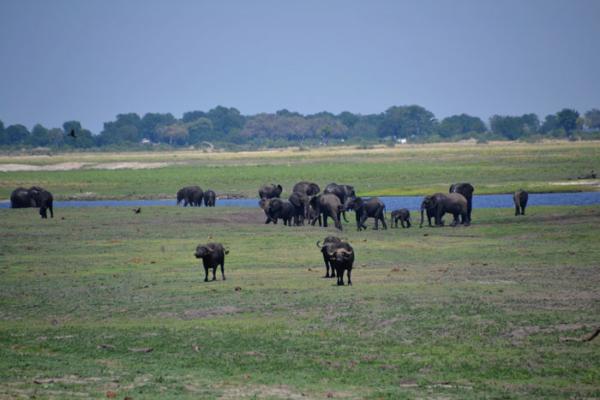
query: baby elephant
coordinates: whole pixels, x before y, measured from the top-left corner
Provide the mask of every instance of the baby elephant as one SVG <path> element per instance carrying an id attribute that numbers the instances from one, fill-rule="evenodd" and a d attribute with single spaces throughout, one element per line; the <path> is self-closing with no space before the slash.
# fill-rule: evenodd
<path id="1" fill-rule="evenodd" d="M 391 225 L 395 227 L 396 228 L 398 228 L 398 221 L 400 220 L 402 228 L 410 228 L 411 226 L 411 221 L 410 212 L 407 208 L 403 208 L 401 209 L 395 210 L 391 212 Z"/>
<path id="2" fill-rule="evenodd" d="M 215 275 L 217 267 L 220 263 L 221 269 L 222 279 L 226 280 L 224 273 L 224 256 L 230 252 L 219 243 L 208 243 L 198 245 L 194 254 L 196 258 L 200 258 L 202 259 L 205 272 L 205 277 L 204 281 L 208 282 L 208 272 L 209 268 L 212 268 L 213 281 L 217 279 Z"/>
<path id="3" fill-rule="evenodd" d="M 355 255 L 352 247 L 348 242 L 332 243 L 327 249 L 327 254 L 331 267 L 335 268 L 337 277 L 337 286 L 344 286 L 343 275 L 344 277 L 344 271 L 347 271 L 348 281 L 348 285 L 352 286 L 351 275 Z"/>

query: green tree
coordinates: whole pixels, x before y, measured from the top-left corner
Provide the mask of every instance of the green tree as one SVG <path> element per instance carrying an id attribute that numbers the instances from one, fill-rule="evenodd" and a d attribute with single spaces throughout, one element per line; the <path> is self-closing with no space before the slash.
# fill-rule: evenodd
<path id="1" fill-rule="evenodd" d="M 228 135 L 236 130 L 240 130 L 244 127 L 245 119 L 236 108 L 229 108 L 218 106 L 208 111 L 207 116 L 211 121 L 214 130 L 223 141 L 227 135 Z"/>
<path id="2" fill-rule="evenodd" d="M 536 114 L 530 113 L 532 114 L 525 114 L 521 116 L 505 116 L 495 115 L 490 118 L 490 126 L 493 133 L 499 135 L 506 137 L 507 139 L 514 140 L 529 135 L 537 133 L 539 129 L 539 119 Z"/>
<path id="3" fill-rule="evenodd" d="M 32 146 L 37 147 L 49 146 L 50 144 L 49 130 L 39 123 L 34 126 L 28 139 L 28 144 Z"/>
<path id="4" fill-rule="evenodd" d="M 0 145 L 6 144 L 7 140 L 4 124 L 2 120 L 0 120 Z"/>
<path id="5" fill-rule="evenodd" d="M 146 138 L 152 141 L 156 142 L 160 141 L 160 135 L 159 131 L 160 127 L 171 125 L 177 122 L 176 118 L 170 113 L 148 113 L 141 119 L 140 128 L 141 132 L 140 133 L 141 138 Z"/>
<path id="6" fill-rule="evenodd" d="M 385 112 L 383 120 L 379 128 L 379 136 L 384 137 L 390 136 L 395 137 L 421 137 L 433 134 L 437 126 L 437 122 L 433 113 L 418 105 L 413 105 L 409 106 L 395 106 L 391 107 Z"/>
<path id="7" fill-rule="evenodd" d="M 211 142 L 219 137 L 214 133 L 212 123 L 210 119 L 204 117 L 200 117 L 186 124 L 188 129 L 189 135 L 189 143 L 196 144 L 205 141 Z"/>
<path id="8" fill-rule="evenodd" d="M 114 122 L 108 122 L 104 123 L 104 129 L 100 134 L 99 143 L 106 145 L 107 144 L 124 143 L 122 142 L 136 143 L 141 140 L 140 134 L 141 122 L 141 118 L 135 113 L 129 113 L 125 114 L 118 114 Z"/>
<path id="9" fill-rule="evenodd" d="M 563 128 L 567 134 L 571 134 L 577 127 L 578 117 L 579 119 L 579 113 L 573 109 L 569 109 L 565 108 L 557 113 L 557 118 L 559 127 Z"/>
<path id="10" fill-rule="evenodd" d="M 171 145 L 183 145 L 187 143 L 188 135 L 188 129 L 185 124 L 179 122 L 174 124 L 160 127 L 158 129 L 161 140 L 170 144 Z"/>
<path id="11" fill-rule="evenodd" d="M 360 116 L 357 115 L 347 111 L 342 111 L 337 117 L 342 123 L 350 129 L 356 125 L 360 119 Z"/>
<path id="12" fill-rule="evenodd" d="M 473 133 L 482 133 L 486 131 L 486 126 L 480 118 L 467 115 L 468 114 L 459 114 L 461 115 L 456 115 L 445 118 L 441 121 L 438 128 L 438 132 L 440 136 L 446 138 Z"/>
<path id="13" fill-rule="evenodd" d="M 550 114 L 545 117 L 544 121 L 541 126 L 539 132 L 545 134 L 549 134 L 559 129 L 558 119 L 556 115 L 557 114 Z"/>
<path id="14" fill-rule="evenodd" d="M 27 139 L 30 134 L 28 130 L 24 125 L 18 124 L 8 126 L 5 130 L 5 133 L 7 144 L 13 145 L 16 144 L 21 144 L 25 143 Z"/>
<path id="15" fill-rule="evenodd" d="M 204 118 L 207 116 L 205 112 L 201 111 L 191 111 L 189 112 L 185 112 L 182 117 L 182 121 L 185 123 L 189 123 L 200 118 Z"/>
<path id="16" fill-rule="evenodd" d="M 600 110 L 598 109 L 593 109 L 586 112 L 584 118 L 584 125 L 589 129 L 596 130 L 600 130 Z"/>

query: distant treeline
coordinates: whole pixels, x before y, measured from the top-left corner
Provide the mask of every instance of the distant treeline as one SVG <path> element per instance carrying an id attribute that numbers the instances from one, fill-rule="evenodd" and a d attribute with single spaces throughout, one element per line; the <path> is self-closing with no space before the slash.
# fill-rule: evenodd
<path id="1" fill-rule="evenodd" d="M 474 138 L 479 141 L 496 140 L 537 140 L 543 138 L 600 138 L 600 110 L 592 109 L 581 115 L 576 110 L 566 109 L 547 115 L 542 122 L 535 113 L 518 116 L 508 116 L 494 115 L 487 126 L 480 118 L 464 114 L 450 116 L 438 121 L 433 113 L 418 105 L 392 106 L 383 113 L 363 115 L 345 111 L 337 115 L 327 112 L 305 115 L 284 109 L 276 112 L 244 116 L 237 109 L 218 106 L 208 111 L 188 111 L 179 119 L 168 113 L 148 113 L 141 117 L 135 113 L 119 114 L 114 121 L 106 122 L 102 131 L 96 135 L 83 127 L 79 121 L 66 121 L 61 128 L 47 128 L 37 123 L 31 131 L 21 124 L 6 126 L 0 121 L 0 146 L 6 148 L 39 147 L 62 148 L 129 148 L 155 146 L 173 147 L 218 145 L 224 147 L 272 147 L 348 143 L 366 144 L 379 142 L 394 143 L 405 139 L 409 142 L 453 141 Z M 73 130 L 76 137 L 68 135 Z"/>

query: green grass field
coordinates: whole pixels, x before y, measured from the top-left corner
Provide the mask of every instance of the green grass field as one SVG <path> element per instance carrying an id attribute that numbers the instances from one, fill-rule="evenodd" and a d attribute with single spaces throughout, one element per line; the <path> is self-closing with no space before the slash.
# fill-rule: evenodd
<path id="1" fill-rule="evenodd" d="M 356 232 L 349 223 L 342 234 L 356 249 L 353 287 L 335 287 L 333 281 L 321 278 L 325 269 L 315 242 L 336 231 L 315 227 L 290 228 L 265 224 L 261 209 L 147 207 L 137 216 L 128 208 L 58 209 L 55 218 L 42 221 L 34 209 L 0 209 L 0 398 L 237 399 L 365 399 L 600 398 L 600 338 L 589 342 L 563 341 L 563 337 L 580 338 L 600 326 L 600 287 L 598 235 L 599 207 L 530 207 L 526 217 L 514 217 L 511 209 L 474 210 L 473 226 Z M 224 243 L 231 250 L 226 260 L 227 281 L 203 283 L 203 270 L 193 255 L 196 245 L 210 240 Z M 586 158 L 598 153 L 597 148 L 579 150 Z M 555 174 L 540 167 L 535 179 Z M 333 179 L 359 182 L 350 173 Z M 324 175 L 316 163 L 301 166 Z M 20 173 L 9 181 L 32 179 Z M 68 182 L 58 178 L 48 173 L 49 182 Z M 441 169 L 428 183 L 441 181 Z M 389 162 L 390 171 L 404 163 Z M 426 162 L 414 160 L 411 169 Z M 113 185 L 103 193 L 116 193 Z"/>
<path id="2" fill-rule="evenodd" d="M 0 156 L 0 172 L 0 186 L 0 198 L 8 199 L 13 189 L 19 186 L 41 185 L 51 191 L 57 199 L 94 199 L 173 198 L 180 187 L 197 184 L 204 188 L 210 188 L 222 194 L 256 197 L 260 184 L 276 182 L 284 186 L 286 197 L 295 182 L 302 180 L 314 181 L 323 186 L 331 182 L 354 184 L 360 195 L 421 195 L 446 190 L 451 182 L 468 181 L 475 185 L 477 194 L 494 193 L 511 193 L 521 187 L 533 192 L 590 191 L 600 189 L 598 180 L 587 181 L 574 179 L 594 169 L 600 171 L 600 142 L 585 142 L 561 142 L 537 144 L 518 143 L 410 145 L 393 148 L 384 147 L 362 150 L 351 148 L 327 148 L 304 151 L 290 149 L 259 152 L 225 153 L 205 153 L 198 151 L 131 153 L 78 153 L 47 156 Z M 13 171 L 14 164 L 42 168 L 38 171 Z M 128 169 L 133 163 L 144 166 L 161 166 L 153 169 Z M 80 169 L 63 170 L 76 166 Z M 101 168 L 126 168 L 113 170 Z"/>

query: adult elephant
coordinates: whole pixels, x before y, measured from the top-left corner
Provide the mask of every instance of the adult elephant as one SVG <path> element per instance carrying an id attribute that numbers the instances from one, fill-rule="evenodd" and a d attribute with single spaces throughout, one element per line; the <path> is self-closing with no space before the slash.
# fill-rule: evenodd
<path id="1" fill-rule="evenodd" d="M 437 193 L 430 196 L 425 196 L 421 204 L 421 217 L 420 228 L 423 224 L 424 214 L 424 210 L 430 210 L 434 214 L 436 226 L 442 226 L 442 218 L 445 213 L 449 213 L 453 215 L 454 219 L 451 226 L 456 226 L 459 222 L 459 215 L 462 221 L 462 224 L 469 225 L 467 209 L 467 201 L 465 197 L 458 193 L 451 193 L 447 195 L 442 193 Z"/>
<path id="2" fill-rule="evenodd" d="M 525 215 L 525 209 L 527 205 L 528 199 L 528 192 L 522 189 L 520 189 L 514 193 L 513 198 L 515 206 L 515 216 L 521 215 Z"/>
<path id="3" fill-rule="evenodd" d="M 355 190 L 353 186 L 349 185 L 339 185 L 335 183 L 329 183 L 325 188 L 323 192 L 325 194 L 333 194 L 337 196 L 344 205 L 356 197 Z M 346 223 L 348 221 L 346 217 L 345 211 L 343 211 L 342 216 Z"/>
<path id="4" fill-rule="evenodd" d="M 302 181 L 297 183 L 293 186 L 292 193 L 298 193 L 305 196 L 310 199 L 312 197 L 317 195 L 320 191 L 320 187 L 315 183 L 306 181 Z M 307 202 L 304 209 L 304 218 L 309 218 L 309 207 Z"/>
<path id="5" fill-rule="evenodd" d="M 294 192 L 289 196 L 288 200 L 293 206 L 295 210 L 294 212 L 295 216 L 294 218 L 294 222 L 297 226 L 304 225 L 304 223 L 306 212 L 309 206 L 309 202 L 310 198 L 306 195 L 302 193 Z"/>
<path id="6" fill-rule="evenodd" d="M 177 206 L 183 201 L 183 206 L 185 207 L 189 205 L 192 206 L 201 206 L 202 204 L 204 192 L 199 186 L 189 186 L 180 189 L 177 193 Z"/>
<path id="7" fill-rule="evenodd" d="M 355 210 L 357 226 L 357 230 L 367 229 L 365 223 L 368 218 L 375 218 L 375 223 L 374 228 L 376 231 L 379 227 L 379 220 L 383 224 L 383 229 L 387 229 L 387 225 L 385 219 L 385 205 L 379 198 L 375 197 L 365 200 L 360 197 L 356 197 L 347 203 L 346 208 Z"/>
<path id="8" fill-rule="evenodd" d="M 261 199 L 259 204 L 264 211 L 267 218 L 265 224 L 272 222 L 277 225 L 278 219 L 283 219 L 284 225 L 291 226 L 294 219 L 294 213 L 295 209 L 288 201 L 284 201 L 278 198 L 271 199 Z"/>
<path id="9" fill-rule="evenodd" d="M 43 188 L 35 186 L 30 187 L 32 188 L 27 189 L 20 187 L 14 190 L 11 194 L 11 208 L 19 208 L 38 207 L 41 218 L 47 218 L 47 210 L 49 210 L 52 218 L 53 218 L 53 197 L 51 193 Z"/>
<path id="10" fill-rule="evenodd" d="M 263 199 L 279 198 L 281 194 L 283 189 L 281 185 L 277 184 L 265 184 L 259 188 L 259 198 Z"/>
<path id="11" fill-rule="evenodd" d="M 25 208 L 36 207 L 36 204 L 28 189 L 21 187 L 17 187 L 11 194 L 10 200 L 11 202 L 11 208 Z"/>
<path id="12" fill-rule="evenodd" d="M 333 194 L 323 194 L 321 195 L 313 196 L 310 200 L 310 207 L 316 212 L 312 219 L 311 224 L 315 225 L 316 221 L 322 218 L 324 227 L 327 227 L 328 216 L 332 218 L 337 229 L 342 230 L 342 226 L 340 220 L 340 215 L 344 208 L 341 202 L 337 196 Z"/>
<path id="13" fill-rule="evenodd" d="M 472 201 L 473 196 L 474 188 L 470 183 L 456 183 L 451 185 L 449 189 L 449 193 L 460 193 L 466 198 L 467 202 L 467 208 L 468 220 L 471 221 Z"/>

